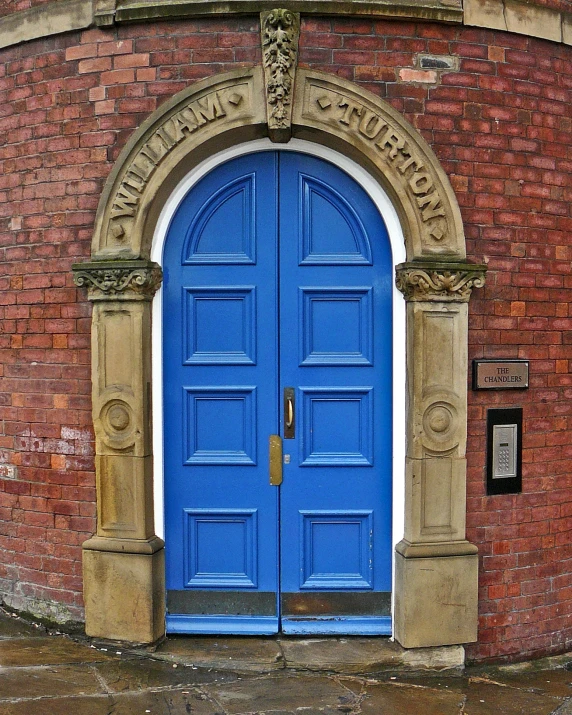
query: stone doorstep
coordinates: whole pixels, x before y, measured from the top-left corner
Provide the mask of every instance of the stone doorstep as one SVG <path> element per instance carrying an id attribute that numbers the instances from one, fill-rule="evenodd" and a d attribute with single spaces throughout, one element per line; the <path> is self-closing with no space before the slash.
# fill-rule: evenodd
<path id="1" fill-rule="evenodd" d="M 66 630 L 47 629 L 38 622 L 28 622 L 14 613 L 9 613 L 0 607 L 0 648 L 3 640 L 15 642 L 27 652 L 37 650 L 39 655 L 48 630 L 61 637 L 51 641 L 49 651 L 53 657 L 61 640 L 69 643 L 69 648 L 78 648 L 75 644 L 94 647 L 99 658 L 102 653 L 111 654 L 122 651 L 165 661 L 203 668 L 239 672 L 268 672 L 282 669 L 303 670 L 344 674 L 363 674 L 377 672 L 459 673 L 464 667 L 465 654 L 463 646 L 452 646 L 406 649 L 388 637 L 321 637 L 311 638 L 278 636 L 274 637 L 206 636 L 170 636 L 150 646 L 91 638 Z M 67 655 L 62 662 L 69 661 Z"/>
<path id="2" fill-rule="evenodd" d="M 414 649 L 405 649 L 395 642 L 387 638 L 336 637 L 326 638 L 268 638 L 189 636 L 170 636 L 153 648 L 142 647 L 137 651 L 178 664 L 238 672 L 268 672 L 281 669 L 304 670 L 315 672 L 346 674 L 366 674 L 379 672 L 460 673 L 464 666 L 465 654 L 463 646 L 451 646 Z"/>

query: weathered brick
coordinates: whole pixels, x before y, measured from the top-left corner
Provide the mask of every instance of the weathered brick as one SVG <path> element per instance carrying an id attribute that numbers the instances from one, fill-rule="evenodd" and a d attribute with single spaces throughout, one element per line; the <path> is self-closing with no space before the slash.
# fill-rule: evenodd
<path id="1" fill-rule="evenodd" d="M 80 74 L 89 73 L 100 72 L 111 69 L 111 58 L 93 58 L 91 59 L 87 59 L 80 61 L 78 67 L 78 71 Z"/>

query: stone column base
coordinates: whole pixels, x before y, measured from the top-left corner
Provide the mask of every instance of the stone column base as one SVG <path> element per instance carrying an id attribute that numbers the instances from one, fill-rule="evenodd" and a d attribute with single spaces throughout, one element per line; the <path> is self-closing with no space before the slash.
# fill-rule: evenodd
<path id="1" fill-rule="evenodd" d="M 472 554 L 407 558 L 396 550 L 394 638 L 405 648 L 415 648 L 469 643 L 477 640 L 478 596 L 478 557 L 476 553 Z"/>
<path id="2" fill-rule="evenodd" d="M 95 637 L 141 643 L 151 643 L 165 635 L 165 592 L 164 577 L 165 569 L 163 548 L 153 553 L 120 553 L 113 551 L 93 550 L 89 547 L 83 551 L 84 593 L 86 616 L 86 635 Z"/>

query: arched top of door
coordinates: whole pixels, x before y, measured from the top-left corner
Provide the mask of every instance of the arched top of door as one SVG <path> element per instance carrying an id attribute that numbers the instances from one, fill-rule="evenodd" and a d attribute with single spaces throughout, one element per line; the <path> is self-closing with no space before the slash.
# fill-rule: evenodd
<path id="1" fill-rule="evenodd" d="M 262 67 L 254 67 L 217 75 L 183 90 L 153 113 L 133 135 L 121 153 L 107 181 L 98 209 L 92 247 L 92 260 L 148 259 L 154 230 L 162 207 L 180 180 L 195 166 L 210 156 L 236 144 L 268 136 L 267 108 Z M 292 118 L 292 136 L 322 144 L 352 158 L 379 182 L 394 203 L 405 236 L 407 260 L 428 259 L 457 262 L 466 256 L 465 241 L 459 208 L 452 188 L 434 153 L 419 133 L 390 105 L 355 84 L 325 73 L 300 69 L 296 72 Z"/>

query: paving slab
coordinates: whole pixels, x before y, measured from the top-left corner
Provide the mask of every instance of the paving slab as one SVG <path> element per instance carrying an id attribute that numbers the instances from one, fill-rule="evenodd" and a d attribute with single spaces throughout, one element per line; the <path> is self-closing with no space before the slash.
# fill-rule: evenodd
<path id="1" fill-rule="evenodd" d="M 75 642 L 63 636 L 47 636 L 18 639 L 10 639 L 0 640 L 0 666 L 5 667 L 45 665 L 85 663 L 107 660 L 111 657 L 97 649 Z"/>
<path id="2" fill-rule="evenodd" d="M 216 705 L 203 694 L 186 690 L 170 690 L 166 691 L 97 696 L 91 697 L 45 698 L 0 704 L 0 715 L 143 715 L 147 713 L 154 715 L 185 715 L 190 712 L 194 715 L 226 715 L 218 709 Z"/>
<path id="3" fill-rule="evenodd" d="M 483 679 L 489 681 L 523 690 L 527 690 L 539 694 L 545 694 L 561 698 L 572 697 L 572 673 L 563 669 L 556 670 L 513 672 L 510 670 L 496 670 L 483 676 Z"/>
<path id="4" fill-rule="evenodd" d="M 84 665 L 62 666 L 55 666 L 11 668 L 1 668 L 0 673 L 0 700 L 7 699 L 29 698 L 45 696 L 63 696 L 101 693 L 105 692 L 93 667 Z"/>
<path id="5" fill-rule="evenodd" d="M 192 686 L 205 683 L 234 682 L 239 677 L 234 673 L 181 665 L 177 665 L 172 663 L 148 658 L 134 657 L 95 664 L 94 669 L 106 687 L 107 692 L 116 693 L 171 687 Z"/>
<path id="6" fill-rule="evenodd" d="M 314 671 L 326 671 L 340 673 L 375 673 L 380 671 L 413 670 L 434 670 L 438 672 L 446 670 L 459 670 L 464 661 L 464 650 L 462 646 L 437 648 L 427 648 L 416 650 L 406 649 L 388 638 L 374 638 L 347 637 L 343 638 L 302 639 L 298 638 L 279 638 L 278 641 L 283 651 L 286 667 Z"/>
<path id="7" fill-rule="evenodd" d="M 291 713 L 302 712 L 306 715 L 310 715 L 312 708 L 322 713 L 328 712 L 327 708 L 338 715 L 342 712 L 360 712 L 355 710 L 359 703 L 361 686 L 357 684 L 358 693 L 331 677 L 288 674 L 277 674 L 263 678 L 246 680 L 229 685 L 207 686 L 203 690 L 230 715 L 238 715 L 244 713 L 270 713 L 276 715 L 276 712 Z"/>
<path id="8" fill-rule="evenodd" d="M 446 692 L 460 696 L 464 703 L 463 715 L 549 715 L 562 703 L 562 698 L 547 694 L 536 692 L 532 689 L 513 687 L 505 683 L 493 681 L 481 676 L 473 677 L 464 676 L 438 679 L 429 677 L 397 678 L 394 683 L 403 686 L 420 686 L 435 692 Z"/>
<path id="9" fill-rule="evenodd" d="M 464 702 L 464 697 L 462 693 L 445 691 L 402 683 L 391 684 L 367 685 L 361 704 L 360 715 L 458 715 L 462 712 L 461 708 Z M 472 715 L 469 710 L 465 715 Z"/>
<path id="10" fill-rule="evenodd" d="M 385 639 L 359 638 L 326 638 L 324 639 L 280 639 L 279 642 L 283 652 L 286 665 L 288 668 L 345 673 L 363 673 L 372 672 L 385 668 L 398 667 L 401 661 L 401 654 L 402 648 L 395 643 Z"/>
<path id="11" fill-rule="evenodd" d="M 234 637 L 229 638 L 198 637 L 169 637 L 155 649 L 154 656 L 187 664 L 220 670 L 232 670 L 238 672 L 248 672 L 263 673 L 284 668 L 284 662 L 282 652 L 278 643 L 273 639 Z"/>
<path id="12" fill-rule="evenodd" d="M 549 715 L 559 706 L 561 701 L 557 698 L 525 691 L 510 687 L 504 687 L 480 681 L 476 682 L 470 679 L 468 685 L 463 688 L 466 697 L 465 712 L 469 715 Z"/>
<path id="13" fill-rule="evenodd" d="M 29 624 L 19 618 L 13 617 L 0 610 L 0 639 L 9 638 L 37 636 L 44 631 L 43 627 Z"/>

